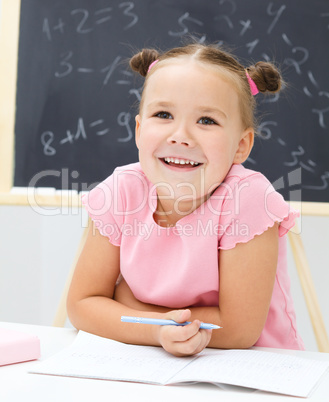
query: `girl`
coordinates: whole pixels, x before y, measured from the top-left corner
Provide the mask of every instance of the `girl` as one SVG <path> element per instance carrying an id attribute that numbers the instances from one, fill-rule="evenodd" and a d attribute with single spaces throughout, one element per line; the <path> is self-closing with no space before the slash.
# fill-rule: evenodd
<path id="1" fill-rule="evenodd" d="M 281 86 L 281 75 L 271 63 L 260 62 L 246 69 L 231 55 L 214 46 L 191 44 L 162 54 L 147 49 L 135 55 L 130 62 L 131 68 L 146 78 L 135 129 L 136 141 L 139 152 L 139 163 L 117 168 L 111 176 L 91 191 L 82 201 L 94 222 L 77 265 L 68 296 L 67 307 L 70 320 L 76 328 L 126 343 L 161 346 L 167 351 L 177 356 L 192 355 L 200 352 L 207 346 L 217 348 L 248 348 L 254 345 L 303 350 L 303 343 L 297 332 L 286 264 L 285 233 L 293 226 L 297 211 L 292 211 L 263 175 L 242 166 L 251 152 L 256 124 L 254 117 L 256 92 L 278 92 Z M 171 319 L 178 322 L 193 321 L 187 326 L 164 326 L 121 323 L 121 315 Z M 220 325 L 222 329 L 211 330 L 200 329 L 201 321 Z"/>

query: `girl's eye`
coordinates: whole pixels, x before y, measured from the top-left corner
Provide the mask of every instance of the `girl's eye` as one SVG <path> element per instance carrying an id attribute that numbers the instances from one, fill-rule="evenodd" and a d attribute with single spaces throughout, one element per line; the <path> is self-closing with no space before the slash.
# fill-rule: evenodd
<path id="1" fill-rule="evenodd" d="M 199 119 L 198 123 L 205 125 L 208 125 L 217 124 L 214 120 L 208 117 L 203 117 Z"/>
<path id="2" fill-rule="evenodd" d="M 167 112 L 163 111 L 161 112 L 160 112 L 156 114 L 155 113 L 155 117 L 158 117 L 164 119 L 171 119 L 173 118 L 171 114 Z"/>

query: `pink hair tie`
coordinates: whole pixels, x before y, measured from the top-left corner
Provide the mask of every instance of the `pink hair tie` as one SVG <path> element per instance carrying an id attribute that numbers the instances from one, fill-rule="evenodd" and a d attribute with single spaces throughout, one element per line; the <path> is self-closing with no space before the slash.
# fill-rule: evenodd
<path id="1" fill-rule="evenodd" d="M 259 93 L 259 91 L 256 84 L 255 83 L 250 76 L 246 70 L 246 74 L 250 88 L 251 92 L 253 96 Z"/>
<path id="2" fill-rule="evenodd" d="M 148 71 L 148 73 L 151 69 L 159 60 L 158 59 L 154 61 L 149 65 Z"/>

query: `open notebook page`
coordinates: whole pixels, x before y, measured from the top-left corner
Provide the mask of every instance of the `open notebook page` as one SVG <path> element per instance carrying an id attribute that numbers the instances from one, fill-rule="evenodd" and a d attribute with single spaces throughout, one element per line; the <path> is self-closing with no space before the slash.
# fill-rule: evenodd
<path id="1" fill-rule="evenodd" d="M 139 346 L 125 344 L 97 336 L 81 331 L 79 331 L 76 339 L 72 345 L 57 354 L 42 362 L 37 363 L 29 372 L 36 373 L 80 377 L 104 379 L 164 384 L 172 377 L 197 357 L 178 358 L 171 355 L 159 347 Z"/>
<path id="2" fill-rule="evenodd" d="M 192 357 L 176 358 L 159 347 L 128 345 L 80 331 L 74 343 L 66 349 L 42 362 L 36 363 L 30 372 L 37 373 L 67 376 L 104 379 L 163 384 L 171 384 L 183 382 L 196 382 L 223 383 L 298 396 L 307 396 L 329 366 L 329 361 L 320 361 L 283 354 L 251 350 L 230 350 L 206 349 L 199 355 Z"/>
<path id="3" fill-rule="evenodd" d="M 243 386 L 278 393 L 297 396 L 307 396 L 328 367 L 329 363 L 283 354 L 252 350 L 225 350 L 205 349 L 198 359 L 194 361 L 172 378 L 170 382 L 175 382 L 196 381 L 203 382 L 220 383 Z"/>

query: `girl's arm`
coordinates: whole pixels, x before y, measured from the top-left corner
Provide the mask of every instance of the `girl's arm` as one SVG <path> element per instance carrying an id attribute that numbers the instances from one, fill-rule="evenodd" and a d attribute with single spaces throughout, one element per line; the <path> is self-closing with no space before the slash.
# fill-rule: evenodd
<path id="1" fill-rule="evenodd" d="M 218 348 L 248 348 L 255 344 L 259 337 L 265 324 L 270 304 L 275 279 L 278 254 L 278 223 L 265 232 L 246 243 L 240 243 L 230 250 L 220 250 L 219 255 L 219 307 L 196 307 L 188 308 L 191 312 L 191 319 L 198 319 L 204 322 L 208 322 L 222 326 L 224 328 L 212 331 L 212 338 L 208 346 Z M 169 310 L 168 308 L 141 303 L 133 295 L 124 280 L 117 288 L 115 298 L 125 304 L 146 312 L 155 311 L 163 313 Z"/>
<path id="2" fill-rule="evenodd" d="M 219 255 L 219 311 L 206 314 L 199 319 L 206 320 L 217 319 L 216 323 L 224 328 L 214 331 L 209 346 L 221 348 L 247 348 L 253 346 L 260 336 L 265 324 L 269 309 L 275 280 L 278 257 L 278 223 L 248 242 L 237 244 L 235 248 L 228 250 L 220 250 Z M 195 308 L 192 316 L 199 314 L 199 309 Z"/>
<path id="3" fill-rule="evenodd" d="M 210 332 L 199 329 L 200 321 L 194 320 L 190 326 L 165 328 L 154 325 L 144 325 L 125 323 L 121 322 L 121 315 L 140 316 L 142 311 L 124 305 L 113 299 L 115 286 L 120 270 L 120 248 L 111 244 L 108 239 L 100 234 L 98 230 L 91 227 L 88 234 L 86 242 L 76 267 L 72 280 L 67 299 L 67 310 L 71 323 L 78 329 L 101 336 L 127 343 L 146 345 L 162 346 L 168 351 L 176 355 L 196 354 L 206 347 L 210 339 Z M 189 317 L 189 312 L 177 310 L 171 313 L 171 318 L 179 322 L 185 322 Z M 163 314 L 154 309 L 149 312 L 142 312 L 145 317 L 165 318 Z M 163 331 L 166 335 L 163 342 Z"/>

